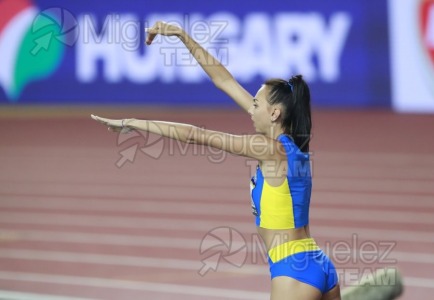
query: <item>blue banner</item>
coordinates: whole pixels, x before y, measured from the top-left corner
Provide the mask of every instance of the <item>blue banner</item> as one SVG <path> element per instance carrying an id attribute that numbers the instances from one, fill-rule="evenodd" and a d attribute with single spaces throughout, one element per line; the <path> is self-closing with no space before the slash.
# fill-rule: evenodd
<path id="1" fill-rule="evenodd" d="M 0 105 L 54 104 L 163 105 L 230 106 L 234 105 L 225 94 L 216 89 L 180 41 L 171 37 L 158 37 L 151 46 L 144 46 L 144 29 L 159 20 L 180 24 L 194 38 L 225 65 L 247 90 L 254 94 L 265 80 L 272 77 L 288 78 L 292 75 L 303 74 L 311 87 L 313 105 L 319 107 L 389 107 L 391 102 L 389 61 L 387 1 L 349 1 L 345 0 L 325 1 L 318 0 L 292 1 L 173 1 L 167 2 L 126 0 L 97 2 L 41 0 L 2 0 L 0 4 Z"/>

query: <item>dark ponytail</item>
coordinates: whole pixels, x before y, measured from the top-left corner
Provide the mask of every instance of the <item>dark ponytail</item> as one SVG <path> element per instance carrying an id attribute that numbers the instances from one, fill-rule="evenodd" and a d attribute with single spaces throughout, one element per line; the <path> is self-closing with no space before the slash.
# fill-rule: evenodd
<path id="1" fill-rule="evenodd" d="M 299 147 L 302 152 L 309 152 L 309 145 L 311 134 L 311 130 L 312 124 L 311 119 L 310 96 L 310 91 L 308 86 L 301 76 L 303 75 L 297 75 L 290 78 L 288 81 L 280 79 L 271 79 L 266 81 L 264 84 L 270 88 L 270 95 L 268 100 L 269 104 L 281 104 L 283 108 L 283 114 L 281 118 L 281 125 L 284 131 L 284 133 L 291 136 L 295 144 Z"/>

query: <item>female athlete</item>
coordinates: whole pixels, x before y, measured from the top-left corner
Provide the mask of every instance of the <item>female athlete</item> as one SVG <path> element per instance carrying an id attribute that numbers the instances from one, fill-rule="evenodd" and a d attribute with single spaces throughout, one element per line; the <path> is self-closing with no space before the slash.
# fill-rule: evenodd
<path id="1" fill-rule="evenodd" d="M 191 125 L 178 123 L 132 119 L 113 120 L 92 115 L 93 119 L 107 125 L 109 130 L 116 132 L 127 132 L 133 130 L 143 130 L 185 142 L 206 145 L 229 152 L 258 160 L 256 172 L 250 182 L 252 208 L 258 232 L 266 246 L 271 276 L 271 300 L 336 300 L 341 299 L 337 273 L 331 261 L 316 244 L 309 231 L 309 208 L 312 182 L 310 168 L 309 145 L 311 130 L 310 89 L 300 74 L 287 80 L 277 79 L 266 80 L 253 98 L 234 78 L 224 66 L 193 39 L 180 27 L 159 21 L 148 31 L 146 42 L 149 46 L 157 35 L 176 36 L 182 41 L 216 86 L 227 94 L 250 115 L 257 133 L 252 135 L 236 135 L 208 130 Z"/>

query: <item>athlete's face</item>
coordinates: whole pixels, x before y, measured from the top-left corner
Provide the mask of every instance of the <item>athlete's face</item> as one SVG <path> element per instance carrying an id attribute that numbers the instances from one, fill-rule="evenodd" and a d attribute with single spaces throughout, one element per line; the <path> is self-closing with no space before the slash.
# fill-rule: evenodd
<path id="1" fill-rule="evenodd" d="M 252 101 L 252 105 L 249 110 L 256 132 L 264 134 L 267 134 L 272 124 L 272 115 L 273 107 L 269 104 L 267 100 L 268 94 L 268 86 L 263 85 L 258 91 Z"/>

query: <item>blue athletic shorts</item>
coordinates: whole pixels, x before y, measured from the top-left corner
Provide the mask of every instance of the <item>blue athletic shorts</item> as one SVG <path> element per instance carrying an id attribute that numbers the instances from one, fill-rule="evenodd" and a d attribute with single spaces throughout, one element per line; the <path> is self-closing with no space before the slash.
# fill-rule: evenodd
<path id="1" fill-rule="evenodd" d="M 337 285 L 338 281 L 337 271 L 328 256 L 320 249 L 311 237 L 306 239 L 296 240 L 284 243 L 273 248 L 268 251 L 268 259 L 270 267 L 271 279 L 278 276 L 287 276 L 302 282 L 313 286 L 319 289 L 323 294 L 329 291 Z"/>

